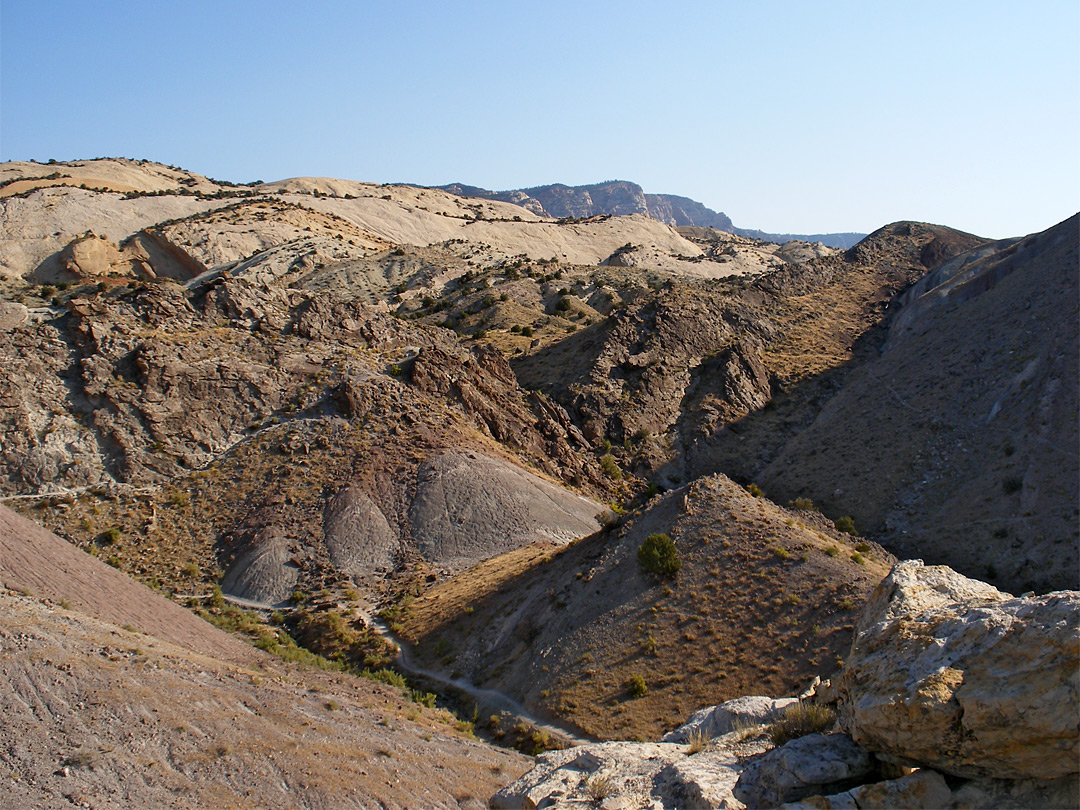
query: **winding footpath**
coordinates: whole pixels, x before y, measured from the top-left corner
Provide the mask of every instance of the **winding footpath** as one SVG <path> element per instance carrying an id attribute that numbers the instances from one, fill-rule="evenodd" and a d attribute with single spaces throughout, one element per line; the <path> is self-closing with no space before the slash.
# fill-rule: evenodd
<path id="1" fill-rule="evenodd" d="M 591 743 L 597 740 L 583 737 L 567 729 L 539 719 L 529 713 L 523 705 L 506 694 L 499 691 L 479 687 L 463 679 L 449 677 L 441 673 L 422 666 L 415 661 L 407 645 L 378 617 L 357 606 L 357 611 L 366 624 L 395 649 L 394 663 L 403 674 L 434 683 L 438 691 L 455 691 L 463 693 L 490 711 L 504 711 L 536 728 L 564 741 L 571 747 Z M 228 595 L 224 595 L 225 601 L 246 608 L 266 611 L 284 607 Z"/>
<path id="2" fill-rule="evenodd" d="M 596 740 L 584 738 L 567 729 L 541 720 L 531 715 L 522 704 L 500 691 L 482 688 L 462 679 L 452 678 L 420 665 L 414 661 L 407 645 L 398 638 L 380 618 L 362 612 L 367 623 L 386 641 L 396 649 L 395 664 L 406 675 L 435 682 L 443 690 L 449 689 L 464 692 L 479 704 L 496 711 L 504 711 L 526 722 L 537 729 L 564 740 L 570 747 L 587 744 Z"/>

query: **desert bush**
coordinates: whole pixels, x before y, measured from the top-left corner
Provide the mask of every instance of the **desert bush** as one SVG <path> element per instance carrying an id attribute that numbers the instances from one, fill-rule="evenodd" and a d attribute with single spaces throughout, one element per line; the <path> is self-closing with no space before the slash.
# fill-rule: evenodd
<path id="1" fill-rule="evenodd" d="M 830 708 L 816 704 L 801 701 L 789 706 L 782 717 L 771 725 L 769 729 L 770 737 L 774 745 L 780 746 L 789 741 L 810 734 L 828 732 L 836 722 L 835 712 Z"/>
<path id="2" fill-rule="evenodd" d="M 643 697 L 648 692 L 648 688 L 644 678 L 640 673 L 635 673 L 627 680 L 625 686 L 630 696 L 635 699 Z"/>
<path id="3" fill-rule="evenodd" d="M 756 498 L 761 498 L 764 494 L 760 487 L 753 483 L 750 483 L 746 488 L 749 494 Z"/>
<path id="4" fill-rule="evenodd" d="M 638 562 L 644 570 L 662 577 L 675 577 L 681 568 L 681 562 L 675 544 L 667 534 L 662 533 L 649 535 L 638 549 Z"/>
<path id="5" fill-rule="evenodd" d="M 817 511 L 816 507 L 811 499 L 803 497 L 800 497 L 793 500 L 788 503 L 791 507 L 805 511 Z"/>
<path id="6" fill-rule="evenodd" d="M 687 754 L 692 755 L 704 750 L 709 740 L 708 734 L 700 728 L 691 732 L 687 741 L 688 747 Z"/>
<path id="7" fill-rule="evenodd" d="M 614 784 L 611 776 L 596 774 L 589 778 L 586 783 L 586 793 L 588 798 L 594 802 L 600 802 L 609 797 L 612 793 L 614 789 Z"/>
<path id="8" fill-rule="evenodd" d="M 610 453 L 607 453 L 600 458 L 600 464 L 603 471 L 607 476 L 613 480 L 621 480 L 623 475 L 621 470 Z"/>
<path id="9" fill-rule="evenodd" d="M 837 531 L 843 532 L 852 535 L 858 534 L 852 516 L 842 516 L 834 521 L 834 526 Z"/>

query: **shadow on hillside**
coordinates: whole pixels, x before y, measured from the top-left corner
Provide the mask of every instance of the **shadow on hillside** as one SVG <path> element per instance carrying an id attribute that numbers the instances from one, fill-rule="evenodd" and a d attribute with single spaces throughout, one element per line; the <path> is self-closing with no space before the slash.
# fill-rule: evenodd
<path id="1" fill-rule="evenodd" d="M 541 391 L 562 401 L 568 396 L 571 386 L 588 384 L 591 373 L 605 345 L 605 338 L 612 328 L 611 317 L 577 331 L 557 342 L 525 356 L 511 359 L 510 363 L 522 388 Z"/>

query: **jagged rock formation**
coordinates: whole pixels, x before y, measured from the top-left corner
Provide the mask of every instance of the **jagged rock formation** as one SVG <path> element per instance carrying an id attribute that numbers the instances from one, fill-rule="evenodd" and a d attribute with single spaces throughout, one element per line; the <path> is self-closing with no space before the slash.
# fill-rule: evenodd
<path id="1" fill-rule="evenodd" d="M 609 806 L 633 806 L 649 799 L 657 807 L 786 808 L 1018 808 L 1075 806 L 1080 794 L 1080 761 L 1078 757 L 1077 662 L 1080 657 L 1080 594 L 1072 592 L 1016 599 L 948 570 L 910 561 L 897 565 L 866 606 L 852 650 L 840 676 L 840 724 L 847 733 L 806 734 L 772 749 L 759 728 L 744 728 L 688 747 L 670 743 L 608 743 L 542 756 L 534 769 L 493 797 L 491 806 L 558 806 L 601 796 Z M 811 700 L 825 701 L 831 689 L 822 687 Z M 697 713 L 720 712 L 722 706 Z"/>

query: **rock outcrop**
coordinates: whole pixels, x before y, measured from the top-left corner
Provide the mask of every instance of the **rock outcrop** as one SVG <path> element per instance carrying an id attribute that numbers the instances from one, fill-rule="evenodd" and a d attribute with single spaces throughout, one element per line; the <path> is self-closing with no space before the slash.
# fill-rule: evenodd
<path id="1" fill-rule="evenodd" d="M 871 755 L 848 736 L 841 734 L 811 734 L 793 740 L 782 746 L 774 749 L 747 764 L 734 788 L 734 795 L 749 807 L 773 807 L 809 796 L 833 792 L 860 784 L 875 770 L 875 763 Z"/>
<path id="2" fill-rule="evenodd" d="M 599 529 L 598 517 L 604 512 L 604 507 L 527 472 L 507 462 L 468 451 L 448 451 L 425 462 L 418 469 L 416 491 L 410 510 L 412 533 L 422 557 L 438 565 L 462 568 L 530 543 L 545 540 L 565 543 Z"/>
<path id="3" fill-rule="evenodd" d="M 733 796 L 732 791 L 741 771 L 740 759 L 761 751 L 767 746 L 763 738 L 744 740 L 736 733 L 719 738 L 706 749 L 691 755 L 687 746 L 671 743 L 612 742 L 586 745 L 542 754 L 531 771 L 492 797 L 490 804 L 492 808 L 543 808 L 566 807 L 592 802 L 601 807 L 617 808 L 654 807 L 706 807 L 724 810 L 740 810 L 745 806 Z"/>
<path id="4" fill-rule="evenodd" d="M 767 724 L 779 718 L 788 706 L 797 703 L 797 698 L 772 698 L 764 696 L 742 696 L 725 702 L 719 705 L 701 709 L 694 713 L 684 725 L 662 737 L 663 742 L 685 743 L 694 735 L 704 736 L 707 740 L 739 729 Z"/>
<path id="5" fill-rule="evenodd" d="M 335 565 L 358 581 L 377 571 L 384 572 L 392 570 L 396 551 L 399 545 L 398 536 L 379 507 L 368 494 L 355 484 L 349 484 L 336 493 L 329 501 L 324 513 L 324 536 L 329 554 Z"/>
<path id="6" fill-rule="evenodd" d="M 259 532 L 249 547 L 241 552 L 225 574 L 221 586 L 224 593 L 265 605 L 277 605 L 286 601 L 299 577 L 299 568 L 293 563 L 288 541 L 279 527 L 271 526 Z"/>
<path id="7" fill-rule="evenodd" d="M 657 744 L 611 743 L 543 756 L 533 770 L 493 798 L 493 806 L 561 807 L 595 795 L 599 783 L 609 807 L 641 806 L 643 789 L 654 806 L 863 810 L 897 808 L 986 808 L 1074 807 L 1080 803 L 1080 711 L 1077 704 L 1080 654 L 1080 594 L 1073 592 L 1016 598 L 942 567 L 926 567 L 918 560 L 898 563 L 870 599 L 838 684 L 821 688 L 807 700 L 839 700 L 842 732 L 805 734 L 773 749 L 760 729 L 738 728 L 705 744 L 702 752 L 679 758 L 675 742 L 699 731 L 686 753 L 696 749 L 714 717 L 720 729 L 742 714 L 759 721 L 775 714 L 779 701 L 758 697 L 742 698 L 696 713 L 689 723 Z"/>
<path id="8" fill-rule="evenodd" d="M 1052 780 L 1080 771 L 1080 593 L 1062 592 L 1017 598 L 940 566 L 925 567 L 919 560 L 899 563 L 869 600 L 839 684 L 842 727 L 861 745 L 901 764 L 927 766 L 958 776 Z"/>

